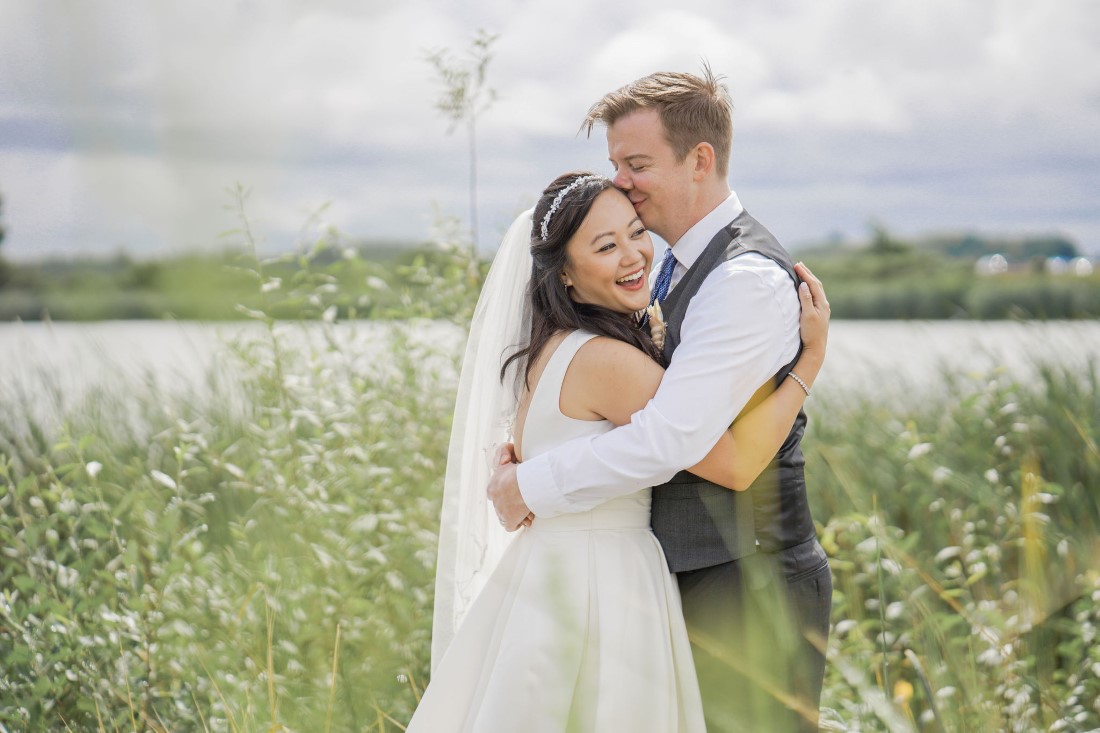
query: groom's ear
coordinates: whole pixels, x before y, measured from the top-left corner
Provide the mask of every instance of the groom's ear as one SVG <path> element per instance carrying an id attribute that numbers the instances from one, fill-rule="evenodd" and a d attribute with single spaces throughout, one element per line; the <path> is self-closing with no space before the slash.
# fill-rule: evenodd
<path id="1" fill-rule="evenodd" d="M 714 170 L 716 158 L 714 148 L 710 143 L 704 142 L 699 142 L 692 150 L 689 155 L 694 162 L 693 179 L 698 182 L 704 180 Z"/>

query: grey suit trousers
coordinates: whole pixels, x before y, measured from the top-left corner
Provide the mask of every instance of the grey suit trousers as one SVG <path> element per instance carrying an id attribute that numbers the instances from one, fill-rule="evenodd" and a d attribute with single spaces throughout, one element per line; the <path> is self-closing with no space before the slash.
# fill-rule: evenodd
<path id="1" fill-rule="evenodd" d="M 823 680 L 832 598 L 832 581 L 827 557 L 816 539 L 776 553 L 761 552 L 716 566 L 676 574 L 700 683 L 708 732 L 801 733 L 818 730 L 818 711 Z"/>

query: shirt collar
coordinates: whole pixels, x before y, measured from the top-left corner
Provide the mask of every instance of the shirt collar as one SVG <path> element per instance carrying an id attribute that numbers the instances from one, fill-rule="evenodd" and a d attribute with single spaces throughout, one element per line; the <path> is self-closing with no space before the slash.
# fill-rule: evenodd
<path id="1" fill-rule="evenodd" d="M 678 263 L 686 268 L 691 268 L 718 231 L 738 217 L 744 210 L 735 192 L 731 191 L 729 196 L 688 230 L 676 243 L 672 249 Z"/>

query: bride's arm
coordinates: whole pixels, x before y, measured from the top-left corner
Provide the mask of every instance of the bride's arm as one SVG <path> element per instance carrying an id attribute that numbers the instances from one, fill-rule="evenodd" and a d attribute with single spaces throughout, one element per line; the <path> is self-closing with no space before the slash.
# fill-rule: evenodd
<path id="1" fill-rule="evenodd" d="M 618 425 L 627 424 L 633 414 L 644 407 L 656 392 L 663 370 L 643 353 L 625 343 L 598 337 L 582 347 L 570 368 L 561 397 L 561 406 L 567 414 L 590 410 Z M 772 384 L 765 385 L 750 402 L 751 408 L 743 413 L 723 435 L 704 459 L 687 470 L 710 481 L 734 490 L 746 489 L 770 462 L 785 440 L 807 395 L 796 381 L 788 378 L 764 398 Z M 821 283 L 804 266 L 798 266 L 799 274 L 808 284 L 798 292 L 802 305 L 801 327 L 804 344 L 802 353 L 792 370 L 811 388 L 823 361 L 828 328 L 829 308 Z"/>
<path id="2" fill-rule="evenodd" d="M 772 460 L 785 440 L 808 394 L 794 378 L 785 378 L 776 389 L 770 381 L 759 390 L 749 402 L 749 408 L 742 412 L 706 457 L 689 471 L 729 489 L 743 490 L 749 487 Z M 801 262 L 795 269 L 805 282 L 799 290 L 802 313 L 799 321 L 804 348 L 791 371 L 805 383 L 807 389 L 812 388 L 825 357 L 830 308 L 820 281 Z"/>
<path id="3" fill-rule="evenodd" d="M 758 403 L 742 416 L 723 435 L 703 460 L 687 469 L 698 476 L 733 490 L 745 490 L 770 462 L 784 442 L 807 395 L 793 379 L 786 379 L 778 388 L 759 401 L 772 385 L 765 385 L 752 400 Z M 628 424 L 631 416 L 646 404 L 656 391 L 663 369 L 639 351 L 623 343 L 606 339 L 595 339 L 584 346 L 576 358 L 584 364 L 602 362 L 601 376 L 584 389 L 592 396 L 591 409 L 616 425 Z M 809 352 L 805 348 L 793 370 L 811 388 L 821 364 L 820 352 Z M 577 382 L 590 380 L 578 374 Z M 563 391 L 563 408 L 568 393 Z M 577 370 L 585 374 L 585 367 Z"/>
<path id="4" fill-rule="evenodd" d="M 772 460 L 787 437 L 807 394 L 794 379 L 786 379 L 774 391 L 771 381 L 760 389 L 749 404 L 756 403 L 751 409 L 739 416 L 702 461 L 689 469 L 693 473 L 715 483 L 734 490 L 746 490 Z M 823 356 L 820 352 L 808 353 L 805 349 L 792 370 L 811 389 L 821 365 Z"/>

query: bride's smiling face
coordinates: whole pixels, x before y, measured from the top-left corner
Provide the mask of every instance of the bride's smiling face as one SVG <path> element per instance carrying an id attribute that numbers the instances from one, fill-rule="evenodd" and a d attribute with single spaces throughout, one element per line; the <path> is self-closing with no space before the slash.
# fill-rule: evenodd
<path id="1" fill-rule="evenodd" d="M 577 302 L 601 306 L 620 313 L 631 313 L 648 306 L 650 291 L 648 279 L 653 253 L 651 238 L 627 197 L 617 189 L 608 189 L 599 194 L 585 218 L 566 246 L 567 261 L 562 273 L 562 280 L 569 288 L 570 297 Z"/>

